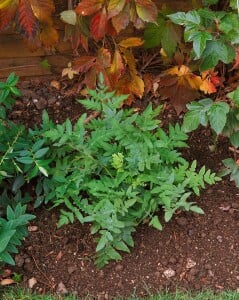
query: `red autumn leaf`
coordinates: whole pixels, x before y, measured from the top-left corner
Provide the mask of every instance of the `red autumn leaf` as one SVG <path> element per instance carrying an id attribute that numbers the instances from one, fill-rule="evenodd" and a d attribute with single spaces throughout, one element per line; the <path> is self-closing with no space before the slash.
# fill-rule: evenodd
<path id="1" fill-rule="evenodd" d="M 130 21 L 130 7 L 128 2 L 124 7 L 122 11 L 117 15 L 113 17 L 112 18 L 112 24 L 115 29 L 117 32 L 118 33 L 122 30 L 126 28 L 128 25 Z"/>
<path id="2" fill-rule="evenodd" d="M 117 32 L 114 27 L 112 23 L 112 19 L 109 19 L 106 26 L 106 35 L 113 36 L 117 36 Z"/>
<path id="3" fill-rule="evenodd" d="M 39 26 L 38 25 L 38 21 L 34 15 L 29 2 L 28 0 L 20 0 L 19 2 L 17 14 L 17 23 L 20 30 L 22 32 L 32 39 L 36 34 L 38 30 Z"/>
<path id="4" fill-rule="evenodd" d="M 104 0 L 82 0 L 77 6 L 75 10 L 76 12 L 77 13 L 83 16 L 86 16 L 91 15 L 97 12 L 101 9 L 104 2 Z"/>
<path id="5" fill-rule="evenodd" d="M 17 1 L 13 1 L 7 8 L 3 9 L 0 10 L 0 31 L 4 30 L 10 26 L 10 24 L 14 18 L 16 13 L 18 3 Z"/>
<path id="6" fill-rule="evenodd" d="M 108 21 L 107 17 L 107 13 L 105 8 L 103 8 L 101 12 L 97 13 L 91 20 L 90 29 L 92 36 L 95 40 L 98 40 L 104 37 L 107 31 L 107 21 Z"/>
<path id="7" fill-rule="evenodd" d="M 73 68 L 75 71 L 82 72 L 86 72 L 94 66 L 96 62 L 96 57 L 94 56 L 82 56 L 74 60 L 73 64 Z"/>
<path id="8" fill-rule="evenodd" d="M 141 19 L 146 22 L 155 22 L 157 18 L 158 12 L 156 5 L 150 0 L 135 0 L 137 14 L 139 17 Z"/>
<path id="9" fill-rule="evenodd" d="M 55 6 L 53 0 L 29 0 L 33 13 L 37 19 L 41 22 L 51 25 L 53 24 L 52 15 L 53 14 L 55 10 Z"/>
<path id="10" fill-rule="evenodd" d="M 125 5 L 126 1 L 127 0 L 110 0 L 107 8 L 108 14 L 108 18 L 111 18 L 119 14 L 123 9 Z"/>

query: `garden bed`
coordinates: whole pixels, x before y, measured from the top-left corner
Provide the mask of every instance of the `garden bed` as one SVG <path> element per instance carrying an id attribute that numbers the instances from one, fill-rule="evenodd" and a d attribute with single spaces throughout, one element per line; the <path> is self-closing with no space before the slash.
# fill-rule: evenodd
<path id="1" fill-rule="evenodd" d="M 50 292 L 69 293 L 74 293 L 79 296 L 91 295 L 100 299 L 107 299 L 119 295 L 127 297 L 134 293 L 140 296 L 147 295 L 149 291 L 155 293 L 159 290 L 201 290 L 209 288 L 215 291 L 220 291 L 230 289 L 236 291 L 239 287 L 239 270 L 238 265 L 239 255 L 238 238 L 239 216 L 239 191 L 227 177 L 220 182 L 202 191 L 200 197 L 192 197 L 204 211 L 204 215 L 183 212 L 177 213 L 169 223 L 163 224 L 163 232 L 151 228 L 146 224 L 142 224 L 134 235 L 135 247 L 131 250 L 131 254 L 122 254 L 122 261 L 112 262 L 100 270 L 94 266 L 95 244 L 90 232 L 90 225 L 82 225 L 78 222 L 57 229 L 58 210 L 46 208 L 32 209 L 37 218 L 31 222 L 30 232 L 19 252 L 16 256 L 16 266 L 10 270 L 24 276 L 21 285 L 28 287 L 30 282 L 35 282 L 33 289 L 40 293 Z M 33 80 L 19 84 L 23 96 L 18 99 L 10 116 L 14 121 L 24 123 L 30 126 L 41 123 L 41 111 L 45 108 L 56 123 L 60 123 L 68 117 L 75 122 L 84 110 L 80 104 L 75 101 L 78 94 L 77 87 L 74 82 L 60 81 L 48 81 Z M 197 159 L 199 166 L 204 165 L 216 172 L 220 169 L 222 159 L 230 157 L 229 146 L 225 140 L 220 138 L 217 150 L 210 153 L 208 148 L 212 141 L 211 132 L 202 128 L 191 135 L 189 142 L 190 147 L 184 151 L 184 156 L 190 161 Z M 166 106 L 163 117 L 166 123 L 176 121 L 177 118 L 170 106 Z M 135 104 L 136 108 L 142 108 L 148 105 L 146 96 L 143 101 Z M 29 189 L 35 189 L 33 184 Z M 155 100 L 154 105 L 160 104 Z"/>

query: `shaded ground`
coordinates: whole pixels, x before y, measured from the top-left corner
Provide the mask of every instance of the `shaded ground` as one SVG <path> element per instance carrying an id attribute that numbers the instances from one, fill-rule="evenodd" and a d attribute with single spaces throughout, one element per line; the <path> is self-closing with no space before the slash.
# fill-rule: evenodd
<path id="1" fill-rule="evenodd" d="M 164 224 L 164 230 L 160 232 L 145 225 L 140 226 L 134 236 L 135 245 L 130 254 L 123 254 L 123 260 L 119 262 L 112 262 L 102 270 L 98 270 L 94 265 L 95 244 L 89 233 L 90 226 L 77 223 L 57 229 L 56 225 L 58 216 L 57 211 L 40 208 L 34 212 L 38 217 L 32 223 L 32 230 L 16 258 L 16 266 L 14 271 L 23 275 L 23 285 L 29 286 L 29 279 L 34 278 L 35 282 L 33 289 L 39 292 L 53 291 L 74 293 L 80 296 L 91 295 L 99 299 L 109 299 L 115 295 L 129 296 L 134 292 L 141 297 L 149 291 L 153 292 L 167 288 L 171 290 L 176 288 L 198 290 L 210 288 L 216 291 L 227 289 L 235 290 L 239 288 L 239 240 L 238 236 L 239 220 L 239 191 L 227 178 L 218 184 L 203 191 L 200 197 L 194 199 L 205 212 L 205 216 L 191 213 L 178 213 L 168 224 Z M 67 86 L 64 82 L 60 82 L 61 89 L 49 87 L 49 82 L 31 81 L 21 85 L 23 96 L 16 104 L 14 110 L 11 114 L 11 118 L 31 125 L 39 123 L 42 109 L 47 109 L 49 113 L 55 122 L 62 122 L 67 116 L 73 120 L 77 118 L 82 112 L 81 105 L 75 102 L 75 95 L 66 91 L 76 91 L 78 85 Z M 210 131 L 202 129 L 192 135 L 189 142 L 190 148 L 185 150 L 185 156 L 190 160 L 197 159 L 200 165 L 204 164 L 215 171 L 221 168 L 221 160 L 229 156 L 227 143 L 222 139 L 219 143 L 218 151 L 210 153 L 207 146 L 211 143 Z M 170 110 L 166 110 L 164 116 L 165 120 L 172 119 L 174 115 Z"/>

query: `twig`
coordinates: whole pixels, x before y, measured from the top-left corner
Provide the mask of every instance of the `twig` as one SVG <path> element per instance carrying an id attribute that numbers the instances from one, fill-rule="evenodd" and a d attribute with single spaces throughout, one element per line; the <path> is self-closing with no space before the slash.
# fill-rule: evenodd
<path id="1" fill-rule="evenodd" d="M 34 256 L 31 254 L 30 254 L 36 266 L 36 267 L 46 280 L 48 281 L 46 282 L 45 282 L 40 280 L 39 281 L 44 284 L 48 286 L 53 290 L 55 286 L 54 282 L 53 284 L 52 282 L 53 281 L 49 279 L 46 275 L 39 267 Z M 51 282 L 48 284 L 47 282 Z"/>
<path id="2" fill-rule="evenodd" d="M 152 55 L 142 67 L 140 71 L 141 72 L 145 70 L 150 64 L 154 59 L 154 57 L 155 59 L 158 55 L 157 51 L 156 53 Z"/>

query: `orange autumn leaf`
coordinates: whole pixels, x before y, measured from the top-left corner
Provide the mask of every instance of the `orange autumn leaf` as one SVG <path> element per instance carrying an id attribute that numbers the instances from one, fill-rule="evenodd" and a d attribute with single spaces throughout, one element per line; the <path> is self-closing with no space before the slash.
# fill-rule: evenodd
<path id="1" fill-rule="evenodd" d="M 121 75 L 123 72 L 125 68 L 122 58 L 121 54 L 120 54 L 119 50 L 115 50 L 113 58 L 113 60 L 109 69 L 108 68 L 108 73 L 113 75 L 117 75 L 117 77 Z"/>
<path id="2" fill-rule="evenodd" d="M 52 48 L 52 46 L 56 45 L 58 41 L 58 37 L 59 38 L 57 30 L 53 27 L 47 24 L 48 25 L 44 25 L 42 30 L 40 34 L 40 39 L 43 45 L 47 48 Z"/>
<path id="3" fill-rule="evenodd" d="M 132 78 L 132 80 L 129 85 L 131 93 L 132 93 L 136 96 L 140 98 L 142 98 L 142 97 L 144 93 L 144 82 L 139 76 L 135 75 Z"/>
<path id="4" fill-rule="evenodd" d="M 202 79 L 201 77 L 194 74 L 192 72 L 188 66 L 182 65 L 180 66 L 176 66 L 171 68 L 166 71 L 167 74 L 172 75 L 176 75 L 178 78 L 178 83 L 182 85 L 188 85 L 193 89 L 199 90 L 202 83 Z"/>
<path id="5" fill-rule="evenodd" d="M 50 25 L 52 25 L 53 22 L 51 16 L 52 18 L 52 15 L 55 11 L 55 6 L 53 0 L 29 0 L 33 13 L 37 19 L 41 22 L 46 23 Z"/>
<path id="6" fill-rule="evenodd" d="M 119 45 L 120 46 L 126 48 L 136 47 L 139 46 L 143 45 L 144 41 L 140 38 L 136 37 L 132 37 L 125 39 L 120 42 Z"/>
<path id="7" fill-rule="evenodd" d="M 178 114 L 186 109 L 186 104 L 191 101 L 196 99 L 200 95 L 198 91 L 202 83 L 202 78 L 192 73 L 189 67 L 183 65 L 180 66 L 176 66 L 168 69 L 160 79 L 159 84 L 159 89 L 161 96 L 165 99 L 169 99 L 171 103 L 174 107 L 177 113 Z"/>
<path id="8" fill-rule="evenodd" d="M 204 92 L 205 94 L 209 94 L 217 92 L 216 87 L 220 85 L 220 79 L 217 75 L 217 72 L 213 72 L 212 70 L 208 70 L 203 72 L 202 71 L 201 77 L 202 75 L 202 85 L 200 86 L 200 90 Z"/>

